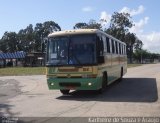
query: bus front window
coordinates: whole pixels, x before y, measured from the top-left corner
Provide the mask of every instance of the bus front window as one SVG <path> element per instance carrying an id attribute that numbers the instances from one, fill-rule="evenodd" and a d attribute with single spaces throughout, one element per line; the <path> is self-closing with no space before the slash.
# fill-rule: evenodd
<path id="1" fill-rule="evenodd" d="M 67 64 L 68 62 L 68 58 L 67 60 L 68 53 L 67 48 L 68 50 L 68 45 L 69 39 L 66 37 L 56 37 L 58 38 L 53 38 L 50 40 L 48 46 L 49 44 L 48 49 L 48 64 L 53 65 L 63 64 Z"/>
<path id="2" fill-rule="evenodd" d="M 48 63 L 52 65 L 88 65 L 96 64 L 96 40 L 94 35 L 74 35 L 64 38 L 51 38 L 51 40 L 49 43 L 48 54 L 49 60 L 48 58 Z"/>

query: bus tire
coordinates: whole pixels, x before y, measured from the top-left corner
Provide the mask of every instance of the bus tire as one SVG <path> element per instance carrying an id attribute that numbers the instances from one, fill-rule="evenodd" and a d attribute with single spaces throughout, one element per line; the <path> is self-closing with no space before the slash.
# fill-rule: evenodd
<path id="1" fill-rule="evenodd" d="M 98 91 L 98 93 L 102 94 L 106 89 L 108 81 L 108 77 L 107 72 L 105 72 L 103 73 L 102 82 L 102 86 Z"/>
<path id="2" fill-rule="evenodd" d="M 64 95 L 70 94 L 69 93 L 70 90 L 66 89 L 61 89 L 60 92 Z"/>
<path id="3" fill-rule="evenodd" d="M 123 67 L 121 67 L 121 71 L 119 81 L 122 81 L 123 75 Z"/>

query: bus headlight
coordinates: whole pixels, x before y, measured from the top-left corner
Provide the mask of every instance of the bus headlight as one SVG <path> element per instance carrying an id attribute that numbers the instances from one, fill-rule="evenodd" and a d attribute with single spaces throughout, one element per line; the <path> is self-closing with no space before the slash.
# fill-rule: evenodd
<path id="1" fill-rule="evenodd" d="M 93 83 L 88 83 L 88 86 L 91 86 L 92 84 Z"/>
<path id="2" fill-rule="evenodd" d="M 53 81 L 52 83 L 50 83 L 51 86 L 55 86 L 54 85 Z"/>

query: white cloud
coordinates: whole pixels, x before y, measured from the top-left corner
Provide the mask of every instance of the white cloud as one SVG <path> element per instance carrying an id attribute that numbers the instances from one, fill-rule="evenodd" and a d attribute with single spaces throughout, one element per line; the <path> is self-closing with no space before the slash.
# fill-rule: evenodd
<path id="1" fill-rule="evenodd" d="M 147 34 L 141 34 L 136 36 L 140 37 L 138 38 L 142 40 L 144 44 L 143 48 L 149 50 L 151 52 L 160 53 L 160 32 L 154 32 Z"/>
<path id="2" fill-rule="evenodd" d="M 144 33 L 144 27 L 148 24 L 149 20 L 149 17 L 145 17 L 141 19 L 137 22 L 133 22 L 134 25 L 136 25 L 132 27 L 129 31 L 136 34 L 139 39 L 142 40 L 143 44 L 143 48 L 148 50 L 148 51 L 156 53 L 160 53 L 160 32 L 156 32 L 148 33 L 149 34 Z M 137 9 L 131 9 L 127 7 L 123 7 L 119 12 L 123 12 L 128 13 L 132 16 L 139 15 L 137 14 L 141 14 L 143 13 L 145 9 L 144 6 L 140 5 Z M 101 12 L 100 16 L 100 20 L 104 20 L 99 22 L 101 22 L 101 24 L 105 25 L 106 28 L 110 22 L 111 18 L 111 14 L 108 13 L 104 11 L 102 12 Z"/>
<path id="3" fill-rule="evenodd" d="M 106 27 L 110 22 L 111 18 L 111 15 L 104 11 L 102 12 L 101 13 L 100 18 L 100 22 L 102 26 Z"/>
<path id="4" fill-rule="evenodd" d="M 142 19 L 138 22 L 133 22 L 134 26 L 130 29 L 130 32 L 138 34 L 136 33 L 143 33 L 143 29 L 146 24 L 148 23 L 149 17 L 144 17 L 146 18 Z"/>
<path id="5" fill-rule="evenodd" d="M 143 48 L 148 50 L 148 51 L 156 53 L 160 53 L 160 32 L 154 32 L 146 34 L 144 32 L 144 26 L 148 24 L 149 18 L 150 17 L 146 17 L 142 19 L 138 22 L 134 22 L 135 26 L 133 26 L 130 30 L 130 32 L 135 33 L 140 40 L 142 40 L 143 44 L 144 44 L 143 47 Z"/>
<path id="6" fill-rule="evenodd" d="M 123 7 L 120 11 L 121 12 L 128 13 L 132 16 L 137 15 L 143 13 L 145 9 L 144 6 L 140 5 L 137 10 L 133 9 L 131 11 L 131 9 L 127 7 Z M 143 32 L 143 29 L 144 25 L 148 23 L 148 21 L 149 17 L 144 17 L 146 18 L 139 20 L 141 21 L 133 24 L 137 25 L 130 30 L 133 32 L 139 32 L 137 31 Z M 111 14 L 107 13 L 106 11 L 102 11 L 100 16 L 100 20 L 104 20 L 100 22 L 102 23 L 101 24 L 106 26 L 107 25 L 110 23 L 111 18 Z"/>
<path id="7" fill-rule="evenodd" d="M 143 47 L 143 48 L 148 50 L 148 51 L 156 53 L 160 53 L 160 32 L 153 32 L 146 34 L 144 32 L 144 26 L 148 24 L 149 18 L 150 17 L 146 17 L 142 19 L 138 22 L 134 22 L 135 26 L 133 26 L 130 30 L 130 32 L 135 33 L 140 40 L 142 40 L 143 44 L 144 44 Z"/>
<path id="8" fill-rule="evenodd" d="M 144 17 L 146 18 L 142 19 L 138 22 L 134 22 L 135 26 L 130 29 L 130 32 L 132 32 L 138 35 L 137 36 L 141 41 L 142 39 L 143 45 L 144 43 L 143 48 L 148 50 L 148 51 L 156 53 L 160 53 L 160 32 L 154 32 L 146 34 L 143 32 L 144 27 L 147 23 L 148 24 L 149 17 Z"/>
<path id="9" fill-rule="evenodd" d="M 82 11 L 85 12 L 89 12 L 93 11 L 93 8 L 89 6 L 82 8 Z"/>
<path id="10" fill-rule="evenodd" d="M 120 11 L 121 13 L 125 12 L 123 13 L 128 13 L 132 16 L 139 15 L 137 14 L 142 14 L 143 13 L 145 9 L 144 6 L 140 5 L 137 10 L 128 8 L 129 7 L 123 7 Z"/>

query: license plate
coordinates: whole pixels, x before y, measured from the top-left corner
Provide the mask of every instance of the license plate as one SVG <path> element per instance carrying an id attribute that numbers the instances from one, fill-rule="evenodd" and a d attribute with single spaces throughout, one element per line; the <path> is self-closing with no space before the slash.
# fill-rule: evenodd
<path id="1" fill-rule="evenodd" d="M 66 86 L 66 90 L 67 89 L 75 90 L 77 88 L 74 86 Z"/>

